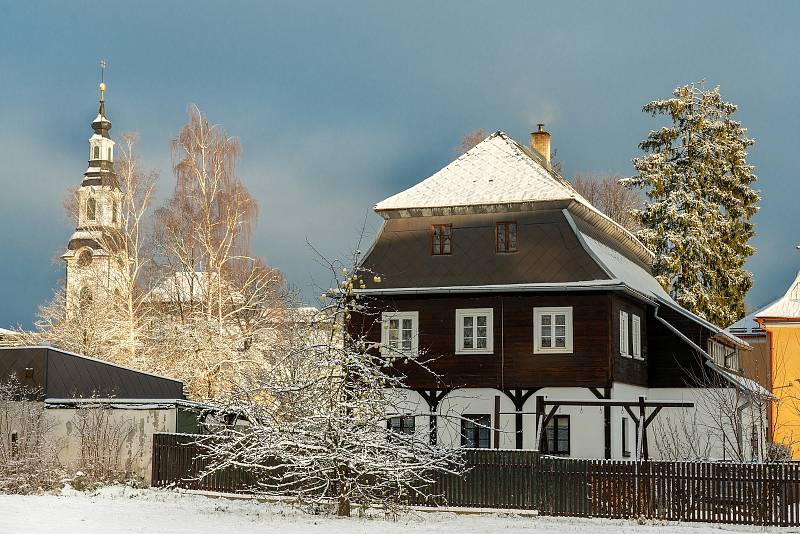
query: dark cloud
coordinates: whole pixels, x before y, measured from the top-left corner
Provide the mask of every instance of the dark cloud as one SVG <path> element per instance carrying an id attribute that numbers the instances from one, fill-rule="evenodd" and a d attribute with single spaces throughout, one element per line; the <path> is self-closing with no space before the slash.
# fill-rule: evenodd
<path id="1" fill-rule="evenodd" d="M 794 103 L 800 84 L 793 53 L 799 47 L 795 27 L 800 8 L 796 3 L 706 2 L 687 8 L 624 2 L 402 2 L 249 2 L 197 2 L 185 3 L 150 2 L 133 5 L 53 2 L 5 6 L 0 21 L 0 154 L 3 164 L 0 180 L 0 326 L 31 322 L 37 306 L 58 282 L 63 269 L 53 260 L 72 232 L 59 207 L 64 188 L 81 180 L 90 122 L 96 111 L 98 60 L 109 58 L 109 109 L 115 132 L 138 131 L 145 163 L 162 171 L 161 196 L 171 189 L 168 142 L 184 122 L 187 103 L 193 102 L 243 141 L 241 175 L 261 203 L 262 214 L 255 240 L 256 249 L 314 298 L 308 281 L 327 282 L 305 243 L 306 237 L 331 257 L 349 251 L 365 221 L 372 232 L 380 222 L 369 211 L 375 202 L 419 181 L 447 163 L 461 135 L 476 128 L 501 129 L 522 140 L 537 122 L 546 122 L 567 172 L 589 171 L 630 173 L 638 141 L 659 124 L 639 112 L 649 99 L 668 95 L 673 86 L 701 78 L 722 86 L 724 96 L 740 105 L 739 118 L 758 141 L 751 154 L 764 194 L 755 243 L 759 251 L 749 265 L 757 277 L 748 302 L 757 306 L 784 290 L 800 263 L 796 250 L 800 214 L 795 208 L 800 189 L 793 164 L 800 113 Z"/>

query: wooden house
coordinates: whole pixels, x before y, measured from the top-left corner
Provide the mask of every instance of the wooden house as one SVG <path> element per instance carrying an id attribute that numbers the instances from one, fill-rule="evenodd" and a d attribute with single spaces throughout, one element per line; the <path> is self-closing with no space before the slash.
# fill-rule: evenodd
<path id="1" fill-rule="evenodd" d="M 372 247 L 365 253 L 360 267 L 377 275 L 360 290 L 374 312 L 352 318 L 350 329 L 366 331 L 368 338 L 388 352 L 425 355 L 427 369 L 398 360 L 394 367 L 406 375 L 406 389 L 399 393 L 396 405 L 389 408 L 389 426 L 401 432 L 428 433 L 430 440 L 454 446 L 535 449 L 577 457 L 617 458 L 634 457 L 644 434 L 639 423 L 667 407 L 655 421 L 668 418 L 681 424 L 719 417 L 700 401 L 708 391 L 726 389 L 746 397 L 766 392 L 737 373 L 738 350 L 749 348 L 746 342 L 680 307 L 649 273 L 654 256 L 635 236 L 595 208 L 550 167 L 550 135 L 540 126 L 527 147 L 498 131 L 424 181 L 377 204 L 374 209 L 384 220 Z M 730 457 L 720 435 L 701 456 Z M 680 455 L 681 451 L 659 451 L 654 426 L 649 427 L 652 457 Z M 537 416 L 537 396 L 547 403 L 547 417 Z M 748 440 L 753 457 L 761 446 Z"/>

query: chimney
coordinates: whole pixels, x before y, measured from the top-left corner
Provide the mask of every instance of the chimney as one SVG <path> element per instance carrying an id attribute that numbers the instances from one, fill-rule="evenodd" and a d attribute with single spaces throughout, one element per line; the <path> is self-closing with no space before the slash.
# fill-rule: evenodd
<path id="1" fill-rule="evenodd" d="M 536 132 L 531 133 L 531 148 L 533 149 L 543 156 L 548 166 L 550 165 L 550 133 L 544 130 L 544 124 L 540 123 Z"/>

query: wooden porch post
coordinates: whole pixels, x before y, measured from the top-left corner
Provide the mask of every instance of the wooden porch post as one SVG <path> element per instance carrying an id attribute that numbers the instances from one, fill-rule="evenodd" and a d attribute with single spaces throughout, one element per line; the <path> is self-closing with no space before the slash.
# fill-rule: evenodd
<path id="1" fill-rule="evenodd" d="M 645 461 L 649 459 L 647 440 L 646 424 L 645 401 L 645 397 L 641 396 L 639 398 L 639 420 L 640 422 L 639 427 L 641 435 L 641 439 L 642 457 Z"/>
<path id="2" fill-rule="evenodd" d="M 536 397 L 536 420 L 535 435 L 534 448 L 536 451 L 540 451 L 541 447 L 543 428 L 543 421 L 545 413 L 544 400 L 544 396 L 538 395 Z"/>
<path id="3" fill-rule="evenodd" d="M 494 448 L 499 450 L 500 446 L 500 396 L 495 394 L 494 415 Z"/>

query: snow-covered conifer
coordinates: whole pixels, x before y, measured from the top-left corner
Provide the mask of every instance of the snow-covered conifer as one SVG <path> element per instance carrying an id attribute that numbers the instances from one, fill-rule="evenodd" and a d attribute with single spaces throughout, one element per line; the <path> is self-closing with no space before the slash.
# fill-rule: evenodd
<path id="1" fill-rule="evenodd" d="M 719 87 L 709 90 L 701 82 L 675 88 L 672 98 L 651 101 L 642 109 L 653 116 L 667 115 L 672 123 L 650 133 L 639 147 L 647 154 L 632 161 L 639 175 L 623 180 L 626 186 L 645 188 L 648 200 L 644 208 L 636 212 L 643 228 L 637 234 L 656 254 L 653 272 L 661 284 L 682 306 L 719 325 L 731 324 L 743 316 L 745 295 L 752 285 L 751 273 L 744 269 L 745 261 L 755 252 L 749 241 L 754 234 L 750 219 L 756 213 L 760 195 L 751 186 L 756 180 L 753 167 L 747 161 L 747 150 L 754 142 L 739 122 L 731 118 L 738 106 L 722 100 Z"/>

